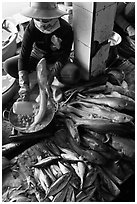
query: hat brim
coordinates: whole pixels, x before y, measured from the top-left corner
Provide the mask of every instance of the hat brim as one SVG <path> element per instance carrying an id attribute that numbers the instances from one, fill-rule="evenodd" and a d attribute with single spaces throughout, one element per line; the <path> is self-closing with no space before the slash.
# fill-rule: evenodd
<path id="1" fill-rule="evenodd" d="M 62 11 L 57 8 L 55 9 L 46 10 L 42 9 L 44 10 L 32 8 L 29 7 L 25 9 L 20 13 L 23 15 L 27 17 L 41 19 L 49 19 L 58 18 L 62 16 L 67 14 L 66 12 Z"/>

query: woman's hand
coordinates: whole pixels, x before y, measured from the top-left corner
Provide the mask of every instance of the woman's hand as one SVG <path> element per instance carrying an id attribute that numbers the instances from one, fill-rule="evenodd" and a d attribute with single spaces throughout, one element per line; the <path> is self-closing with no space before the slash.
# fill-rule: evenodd
<path id="1" fill-rule="evenodd" d="M 29 88 L 24 86 L 25 87 L 21 87 L 18 92 L 21 100 L 25 101 L 29 101 L 29 97 L 30 93 L 29 92 Z"/>
<path id="2" fill-rule="evenodd" d="M 19 71 L 18 75 L 19 73 L 19 85 L 20 87 L 19 92 L 18 92 L 21 99 L 27 101 L 29 100 L 29 94 L 30 90 L 29 85 L 29 79 L 27 71 L 21 70 L 23 71 Z"/>

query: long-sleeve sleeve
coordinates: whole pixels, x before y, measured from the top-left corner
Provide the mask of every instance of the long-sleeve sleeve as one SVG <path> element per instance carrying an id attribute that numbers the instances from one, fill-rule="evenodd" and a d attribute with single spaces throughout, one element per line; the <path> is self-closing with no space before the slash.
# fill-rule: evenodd
<path id="1" fill-rule="evenodd" d="M 30 27 L 31 25 L 29 24 L 26 29 L 24 33 L 23 39 L 21 47 L 21 50 L 18 61 L 18 70 L 20 71 L 22 70 L 27 71 L 28 69 L 28 64 L 29 60 L 33 45 L 34 41 L 33 35 L 31 30 Z"/>

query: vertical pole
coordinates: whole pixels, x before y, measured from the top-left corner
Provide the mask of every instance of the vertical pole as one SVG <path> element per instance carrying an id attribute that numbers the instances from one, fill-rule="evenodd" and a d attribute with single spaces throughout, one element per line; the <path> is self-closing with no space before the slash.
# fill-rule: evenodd
<path id="1" fill-rule="evenodd" d="M 95 29 L 96 15 L 96 2 L 94 2 L 93 5 L 93 15 L 92 26 L 92 30 L 91 34 L 92 32 L 91 39 L 91 45 L 92 47 L 92 43 L 94 40 Z M 89 71 L 89 81 L 91 77 L 92 61 L 92 55 L 91 57 L 92 51 L 91 53 L 92 48 L 91 47 L 90 54 L 90 58 Z"/>

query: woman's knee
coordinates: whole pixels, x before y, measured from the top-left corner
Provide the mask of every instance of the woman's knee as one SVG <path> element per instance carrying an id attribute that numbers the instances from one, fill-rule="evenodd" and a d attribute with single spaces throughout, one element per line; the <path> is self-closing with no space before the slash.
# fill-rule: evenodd
<path id="1" fill-rule="evenodd" d="M 14 57 L 9 58 L 3 62 L 3 67 L 4 71 L 10 75 L 15 78 L 18 78 L 18 56 L 14 56 Z"/>

